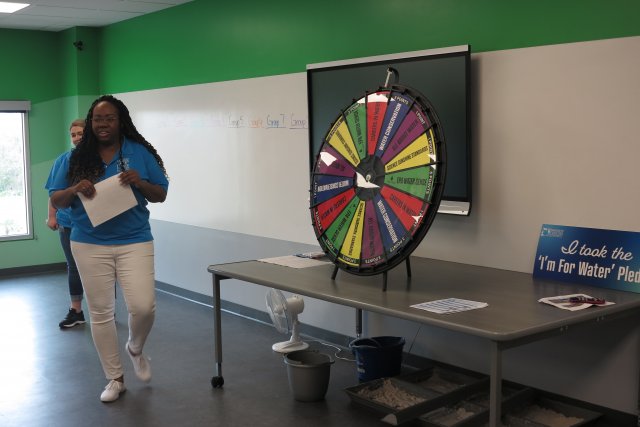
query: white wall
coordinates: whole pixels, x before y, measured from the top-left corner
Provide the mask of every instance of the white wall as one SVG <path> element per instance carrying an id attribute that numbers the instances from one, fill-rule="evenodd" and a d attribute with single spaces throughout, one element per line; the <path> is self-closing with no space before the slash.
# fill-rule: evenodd
<path id="1" fill-rule="evenodd" d="M 531 273 L 541 224 L 545 223 L 640 232 L 638 217 L 640 202 L 636 171 L 640 150 L 638 142 L 637 122 L 640 111 L 640 37 L 626 38 L 473 54 L 473 166 L 474 200 L 472 215 L 466 219 L 439 216 L 415 254 L 422 256 Z"/>
<path id="2" fill-rule="evenodd" d="M 640 37 L 624 38 L 472 54 L 472 86 L 473 208 L 469 218 L 439 215 L 415 255 L 530 273 L 539 231 L 543 223 L 638 231 L 637 213 L 640 203 L 635 169 L 640 150 L 637 140 L 637 118 L 640 112 Z M 171 178 L 171 190 L 166 203 L 151 207 L 155 219 L 315 245 L 308 209 L 308 147 L 305 73 L 287 75 L 128 93 L 119 95 L 129 107 L 139 129 L 157 147 L 164 158 Z M 279 129 L 267 128 L 268 122 L 278 120 Z"/>
<path id="3" fill-rule="evenodd" d="M 547 223 L 640 232 L 637 218 L 640 204 L 636 167 L 640 154 L 636 124 L 640 115 L 640 37 L 625 38 L 472 54 L 472 129 L 474 201 L 470 217 L 440 215 L 413 255 L 531 273 L 541 224 Z M 157 280 L 211 296 L 211 278 L 205 268 L 210 264 L 286 254 L 316 244 L 308 212 L 307 130 L 296 129 L 234 128 L 229 125 L 243 116 L 245 125 L 278 117 L 306 119 L 306 93 L 304 73 L 123 94 L 118 96 L 129 106 L 139 131 L 159 149 L 172 179 L 167 203 L 152 207 L 157 258 Z M 505 375 L 510 379 L 631 413 L 636 411 L 638 396 L 638 331 L 627 333 L 618 324 L 601 327 L 590 336 L 571 335 L 508 351 L 505 357 Z M 485 365 L 487 348 L 469 337 L 375 315 L 366 316 L 365 334 L 401 334 L 414 344 L 411 352 L 479 369 Z M 354 334 L 353 311 L 320 301 L 307 301 L 300 321 L 349 336 Z M 232 302 L 263 310 L 265 289 L 226 280 L 222 296 Z M 571 380 L 585 371 L 593 381 Z M 214 240 L 201 230 L 216 231 Z M 556 367 L 562 375 L 548 375 Z"/>

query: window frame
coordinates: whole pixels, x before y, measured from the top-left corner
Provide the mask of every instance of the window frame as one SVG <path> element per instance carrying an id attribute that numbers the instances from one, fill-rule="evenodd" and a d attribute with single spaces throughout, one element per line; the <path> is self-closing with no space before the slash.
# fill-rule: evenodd
<path id="1" fill-rule="evenodd" d="M 23 240 L 34 240 L 34 234 L 31 183 L 31 170 L 29 140 L 29 112 L 31 108 L 31 101 L 6 101 L 0 100 L 0 113 L 22 113 L 23 149 L 24 190 L 25 189 L 24 200 L 26 212 L 26 224 L 27 230 L 25 234 L 5 236 L 0 235 L 0 242 Z"/>

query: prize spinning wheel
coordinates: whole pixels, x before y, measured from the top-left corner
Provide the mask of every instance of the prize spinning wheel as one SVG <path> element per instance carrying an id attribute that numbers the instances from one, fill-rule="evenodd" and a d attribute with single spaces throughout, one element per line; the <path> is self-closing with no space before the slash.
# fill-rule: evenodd
<path id="1" fill-rule="evenodd" d="M 316 236 L 323 250 L 337 267 L 356 275 L 370 275 L 384 273 L 406 259 L 422 240 L 434 219 L 441 199 L 446 173 L 446 153 L 443 133 L 437 114 L 427 99 L 413 89 L 398 85 L 385 86 L 372 93 L 367 93 L 347 107 L 337 118 L 326 135 L 315 161 L 311 179 L 310 209 Z"/>

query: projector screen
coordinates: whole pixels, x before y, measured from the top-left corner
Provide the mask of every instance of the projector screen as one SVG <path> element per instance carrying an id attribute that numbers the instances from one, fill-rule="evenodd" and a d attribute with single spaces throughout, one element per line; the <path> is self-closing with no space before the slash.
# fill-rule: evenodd
<path id="1" fill-rule="evenodd" d="M 309 169 L 311 174 L 316 157 L 326 135 L 336 116 L 345 106 L 385 85 L 387 81 L 389 66 L 397 71 L 397 81 L 390 81 L 416 90 L 426 97 L 433 106 L 441 122 L 446 144 L 447 172 L 444 190 L 438 213 L 468 215 L 471 207 L 469 105 L 470 46 L 463 46 L 435 49 L 307 65 L 307 71 L 310 147 Z"/>

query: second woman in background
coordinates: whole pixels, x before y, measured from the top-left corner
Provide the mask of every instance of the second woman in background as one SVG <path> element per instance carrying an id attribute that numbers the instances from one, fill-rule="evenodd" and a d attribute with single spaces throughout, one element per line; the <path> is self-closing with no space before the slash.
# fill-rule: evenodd
<path id="1" fill-rule="evenodd" d="M 61 329 L 70 328 L 85 323 L 85 318 L 82 310 L 83 290 L 82 284 L 70 246 L 70 237 L 72 224 L 70 217 L 70 208 L 56 209 L 49 199 L 47 225 L 50 229 L 58 231 L 62 248 L 65 256 L 67 265 L 68 283 L 70 298 L 70 307 L 65 318 L 58 324 Z M 71 124 L 69 129 L 72 145 L 75 147 L 81 141 L 84 131 L 85 123 L 85 119 L 76 119 Z M 64 152 L 54 163 L 49 179 L 50 181 L 57 170 L 62 159 L 69 154 Z"/>

